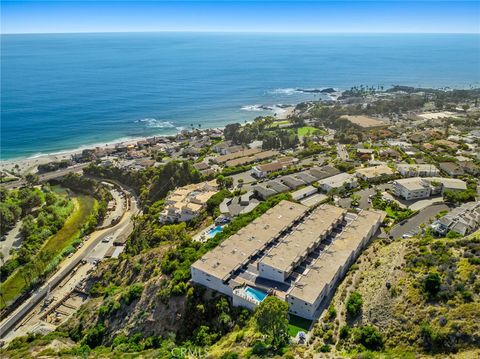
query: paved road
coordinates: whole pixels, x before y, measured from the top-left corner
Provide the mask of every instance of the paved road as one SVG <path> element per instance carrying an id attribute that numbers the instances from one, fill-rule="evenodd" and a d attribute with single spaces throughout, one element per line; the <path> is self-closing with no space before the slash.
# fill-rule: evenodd
<path id="1" fill-rule="evenodd" d="M 438 213 L 445 210 L 451 210 L 448 206 L 444 204 L 435 204 L 425 208 L 415 215 L 403 223 L 395 225 L 390 231 L 389 235 L 396 239 L 397 238 L 401 238 L 403 234 L 412 235 L 418 233 L 420 230 L 420 225 L 423 223 L 427 224 L 431 218 L 433 220 Z"/>
<path id="2" fill-rule="evenodd" d="M 64 176 L 69 173 L 75 173 L 80 172 L 89 165 L 89 163 L 86 163 L 77 165 L 64 169 L 52 172 L 49 172 L 39 175 L 40 181 L 47 181 L 56 178 Z M 22 179 L 20 180 L 7 183 L 0 185 L 8 189 L 12 189 L 24 186 L 26 182 Z"/>
<path id="3" fill-rule="evenodd" d="M 31 297 L 0 323 L 0 338 L 4 337 L 44 298 L 49 289 L 54 288 L 66 278 L 69 274 L 101 241 L 105 237 L 113 234 L 118 230 L 130 230 L 133 226 L 128 226 L 128 222 L 131 221 L 132 216 L 137 214 L 138 210 L 135 200 L 131 200 L 132 205 L 130 209 L 126 211 L 119 223 L 113 227 L 97 231 L 91 234 L 90 238 L 81 249 L 77 250 L 73 256 L 67 259 L 60 265 L 60 269 L 39 289 L 31 295 Z"/>
<path id="4" fill-rule="evenodd" d="M 19 234 L 21 226 L 23 222 L 20 220 L 16 223 L 15 227 L 10 230 L 6 235 L 5 241 L 0 242 L 0 251 L 3 255 L 2 264 L 8 260 L 11 256 L 10 252 L 12 248 L 18 248 L 22 242 L 22 238 Z"/>
<path id="5" fill-rule="evenodd" d="M 337 144 L 336 148 L 337 150 L 337 154 L 338 158 L 342 160 L 343 161 L 347 161 L 349 158 L 348 152 L 345 145 L 341 144 Z"/>

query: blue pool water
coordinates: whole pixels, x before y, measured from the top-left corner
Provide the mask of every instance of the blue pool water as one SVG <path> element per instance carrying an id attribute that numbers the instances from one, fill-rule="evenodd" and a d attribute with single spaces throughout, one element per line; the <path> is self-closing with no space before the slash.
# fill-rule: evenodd
<path id="1" fill-rule="evenodd" d="M 222 232 L 222 226 L 215 226 L 207 232 L 208 239 L 213 237 L 217 234 Z"/>
<path id="2" fill-rule="evenodd" d="M 266 298 L 267 294 L 267 293 L 261 291 L 251 287 L 246 287 L 244 293 L 245 291 L 245 295 L 259 302 L 263 301 Z"/>
<path id="3" fill-rule="evenodd" d="M 294 34 L 147 33 L 78 34 L 0 35 L 1 92 L 0 105 L 1 116 L 0 147 L 2 160 L 60 151 L 127 138 L 172 134 L 189 126 L 218 127 L 234 121 L 244 122 L 266 112 L 259 105 L 289 104 L 320 97 L 320 95 L 297 90 L 328 87 L 347 89 L 355 85 L 392 85 L 470 87 L 480 84 L 479 34 L 423 34 L 419 35 L 381 34 L 348 35 Z"/>

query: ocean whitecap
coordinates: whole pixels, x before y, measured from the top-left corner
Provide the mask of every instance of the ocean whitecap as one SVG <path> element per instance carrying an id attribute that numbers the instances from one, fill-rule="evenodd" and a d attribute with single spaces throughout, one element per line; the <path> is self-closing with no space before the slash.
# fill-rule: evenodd
<path id="1" fill-rule="evenodd" d="M 286 95 L 292 95 L 297 92 L 298 92 L 298 89 L 294 88 L 278 88 L 271 91 L 269 92 L 273 94 Z"/>
<path id="2" fill-rule="evenodd" d="M 172 122 L 168 121 L 164 121 L 153 118 L 146 118 L 135 121 L 137 123 L 144 123 L 147 127 L 154 128 L 174 128 L 175 126 Z"/>

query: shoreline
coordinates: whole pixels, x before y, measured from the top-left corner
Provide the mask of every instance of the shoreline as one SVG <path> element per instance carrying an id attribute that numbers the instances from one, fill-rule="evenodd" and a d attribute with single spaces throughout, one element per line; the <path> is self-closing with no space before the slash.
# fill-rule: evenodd
<path id="1" fill-rule="evenodd" d="M 126 137 L 121 138 L 107 142 L 81 145 L 81 146 L 74 149 L 68 149 L 56 152 L 43 154 L 38 154 L 28 157 L 22 157 L 3 160 L 0 160 L 0 171 L 11 173 L 25 174 L 34 171 L 38 165 L 70 159 L 72 155 L 80 154 L 83 150 L 93 148 L 100 148 L 104 149 L 113 148 L 118 145 L 127 145 L 134 144 L 139 141 L 154 137 L 170 137 L 175 136 L 183 131 L 191 132 L 187 128 L 185 129 L 178 129 L 172 134 L 151 135 L 147 136 L 135 137 L 130 138 Z M 279 120 L 285 119 L 292 114 L 296 104 L 282 108 L 281 113 L 277 108 L 276 118 Z M 203 130 L 224 129 L 226 125 L 214 127 L 207 127 L 200 129 Z"/>

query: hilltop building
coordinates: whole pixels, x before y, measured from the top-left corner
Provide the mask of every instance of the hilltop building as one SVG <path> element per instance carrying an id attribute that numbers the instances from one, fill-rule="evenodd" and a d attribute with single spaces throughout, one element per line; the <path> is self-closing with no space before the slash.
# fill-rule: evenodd
<path id="1" fill-rule="evenodd" d="M 434 231 L 440 235 L 446 235 L 450 230 L 464 236 L 473 232 L 480 227 L 480 201 L 476 202 L 467 202 L 456 208 L 444 216 L 434 222 L 431 227 Z"/>
<path id="2" fill-rule="evenodd" d="M 410 164 L 402 163 L 397 165 L 397 169 L 400 174 L 404 177 L 417 177 L 438 176 L 440 171 L 434 165 L 430 164 Z"/>
<path id="3" fill-rule="evenodd" d="M 366 181 L 374 181 L 383 179 L 393 175 L 394 174 L 393 170 L 389 167 L 385 165 L 381 165 L 377 166 L 360 168 L 355 171 L 358 178 L 360 178 Z"/>
<path id="4" fill-rule="evenodd" d="M 178 188 L 169 194 L 165 200 L 165 209 L 160 213 L 159 221 L 164 223 L 168 222 L 172 223 L 189 221 L 197 217 L 205 205 L 209 198 L 219 191 L 215 181 L 209 181 L 196 184 L 192 184 Z"/>
<path id="5" fill-rule="evenodd" d="M 329 296 L 348 269 L 377 230 L 384 218 L 384 213 L 373 211 L 362 211 L 358 214 L 349 213 L 345 210 L 331 205 L 322 205 L 313 210 L 303 205 L 287 201 L 283 201 L 274 207 L 206 254 L 191 266 L 192 281 L 230 296 L 234 305 L 253 309 L 268 295 L 274 295 L 288 302 L 290 313 L 309 319 L 317 318 L 322 302 Z"/>
<path id="6" fill-rule="evenodd" d="M 393 186 L 393 193 L 398 197 L 404 198 L 406 200 L 414 200 L 431 197 L 431 195 L 442 194 L 446 190 L 462 191 L 467 188 L 466 184 L 463 180 L 438 177 L 427 177 L 423 178 L 419 177 L 414 177 L 412 178 L 407 178 L 394 181 Z"/>

